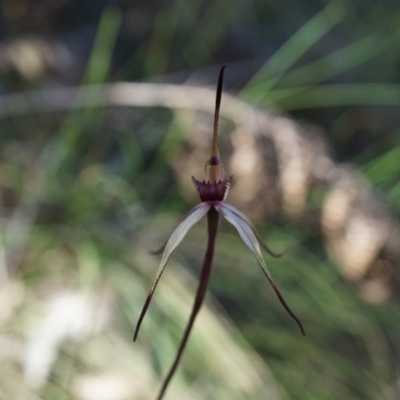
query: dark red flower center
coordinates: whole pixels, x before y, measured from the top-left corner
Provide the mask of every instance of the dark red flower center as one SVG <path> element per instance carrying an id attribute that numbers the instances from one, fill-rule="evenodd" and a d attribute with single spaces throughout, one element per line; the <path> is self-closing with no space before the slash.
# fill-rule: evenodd
<path id="1" fill-rule="evenodd" d="M 221 180 L 217 182 L 212 183 L 204 181 L 200 181 L 192 177 L 192 180 L 199 194 L 200 198 L 202 202 L 208 202 L 223 201 L 225 198 L 230 184 L 232 180 L 232 175 L 229 179 L 225 180 Z"/>

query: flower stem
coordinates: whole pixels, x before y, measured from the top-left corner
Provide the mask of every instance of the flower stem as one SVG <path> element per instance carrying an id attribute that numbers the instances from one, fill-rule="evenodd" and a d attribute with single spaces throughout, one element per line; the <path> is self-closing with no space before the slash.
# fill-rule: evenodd
<path id="1" fill-rule="evenodd" d="M 184 350 L 196 317 L 200 309 L 204 299 L 211 271 L 217 234 L 219 225 L 219 214 L 213 206 L 207 213 L 208 238 L 208 242 L 201 272 L 200 281 L 197 291 L 191 315 L 180 344 L 178 350 L 175 360 L 164 382 L 157 398 L 157 400 L 161 400 L 163 397 L 171 379 L 173 376 L 178 366 L 181 357 Z"/>

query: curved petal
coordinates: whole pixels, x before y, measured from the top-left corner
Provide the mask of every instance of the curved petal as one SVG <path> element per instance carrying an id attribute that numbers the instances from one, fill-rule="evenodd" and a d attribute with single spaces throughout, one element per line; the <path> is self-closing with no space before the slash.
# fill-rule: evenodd
<path id="1" fill-rule="evenodd" d="M 253 231 L 253 232 L 257 238 L 259 243 L 268 254 L 273 257 L 276 258 L 282 257 L 283 254 L 279 254 L 272 251 L 265 243 L 258 232 L 257 231 L 253 223 L 249 220 L 245 214 L 233 206 L 229 204 L 225 203 L 221 203 L 221 205 L 220 206 L 228 208 L 230 211 L 249 225 Z"/>
<path id="2" fill-rule="evenodd" d="M 240 217 L 235 213 L 231 210 L 232 206 L 228 208 L 226 204 L 221 203 L 218 207 L 224 216 L 237 230 L 242 239 L 245 243 L 253 252 L 259 264 L 267 278 L 274 290 L 278 298 L 285 309 L 289 314 L 298 324 L 303 335 L 305 335 L 303 327 L 300 321 L 289 308 L 279 291 L 275 284 L 273 279 L 266 265 L 262 255 L 259 243 L 256 236 L 253 231 L 249 223 Z"/>
<path id="3" fill-rule="evenodd" d="M 137 337 L 141 324 L 150 302 L 159 280 L 162 274 L 172 252 L 180 243 L 186 235 L 190 228 L 202 219 L 207 213 L 211 206 L 206 203 L 201 203 L 190 211 L 188 215 L 177 227 L 173 232 L 167 241 L 155 281 L 149 293 L 138 321 L 135 331 L 133 340 L 135 341 Z"/>

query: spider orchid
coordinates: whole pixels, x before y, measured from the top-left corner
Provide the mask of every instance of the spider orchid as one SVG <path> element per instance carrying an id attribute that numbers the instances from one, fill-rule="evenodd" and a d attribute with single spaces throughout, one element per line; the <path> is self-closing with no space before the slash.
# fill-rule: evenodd
<path id="1" fill-rule="evenodd" d="M 284 308 L 297 323 L 303 335 L 305 334 L 301 323 L 289 308 L 275 284 L 262 256 L 260 245 L 272 256 L 279 257 L 280 255 L 274 254 L 263 242 L 250 221 L 242 212 L 224 201 L 227 195 L 228 189 L 233 177 L 224 179 L 224 169 L 219 157 L 217 142 L 219 111 L 221 100 L 223 77 L 225 66 L 220 69 L 217 91 L 213 134 L 210 157 L 205 163 L 204 180 L 200 181 L 192 177 L 193 182 L 199 194 L 201 202 L 190 211 L 187 216 L 176 228 L 162 248 L 154 254 L 163 252 L 162 258 L 155 281 L 149 293 L 138 321 L 133 340 L 136 341 L 137 336 L 143 319 L 163 271 L 172 252 L 181 242 L 191 227 L 201 220 L 205 216 L 207 216 L 208 242 L 201 272 L 200 282 L 197 291 L 191 315 L 182 339 L 174 362 L 164 382 L 157 399 L 161 400 L 178 365 L 196 317 L 202 305 L 211 271 L 216 239 L 219 227 L 220 214 L 236 228 L 241 238 L 254 254 L 257 261 Z"/>

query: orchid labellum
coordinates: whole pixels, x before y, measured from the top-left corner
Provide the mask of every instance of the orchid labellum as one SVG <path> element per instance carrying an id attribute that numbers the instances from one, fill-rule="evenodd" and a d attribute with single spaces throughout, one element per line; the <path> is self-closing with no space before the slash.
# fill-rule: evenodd
<path id="1" fill-rule="evenodd" d="M 217 89 L 213 136 L 210 155 L 205 164 L 205 179 L 201 181 L 191 177 L 200 197 L 201 203 L 194 207 L 173 232 L 166 243 L 160 251 L 163 255 L 154 284 L 149 293 L 138 321 L 134 336 L 134 341 L 136 340 L 141 324 L 157 285 L 172 252 L 181 242 L 191 227 L 200 221 L 203 217 L 207 216 L 208 236 L 208 242 L 201 272 L 201 276 L 192 311 L 174 362 L 164 382 L 157 399 L 161 400 L 178 365 L 196 317 L 202 305 L 211 271 L 216 240 L 221 215 L 236 228 L 241 238 L 254 254 L 257 261 L 284 308 L 297 323 L 304 336 L 304 330 L 300 321 L 289 308 L 275 284 L 262 256 L 260 245 L 271 255 L 277 257 L 263 242 L 250 221 L 242 212 L 225 202 L 228 190 L 232 177 L 225 179 L 223 166 L 220 161 L 217 143 L 219 110 L 221 101 L 224 67 L 220 71 Z"/>

